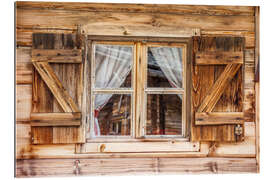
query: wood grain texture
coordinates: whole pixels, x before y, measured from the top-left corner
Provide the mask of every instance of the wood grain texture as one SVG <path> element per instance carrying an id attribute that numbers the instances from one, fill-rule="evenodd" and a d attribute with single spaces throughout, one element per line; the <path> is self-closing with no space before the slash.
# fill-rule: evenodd
<path id="1" fill-rule="evenodd" d="M 196 53 L 195 60 L 196 65 L 208 65 L 229 64 L 243 64 L 243 52 L 213 52 L 209 51 L 211 52 Z"/>
<path id="2" fill-rule="evenodd" d="M 83 11 L 102 12 L 106 11 L 111 12 L 121 12 L 138 13 L 142 12 L 143 13 L 151 13 L 186 14 L 190 14 L 213 15 L 254 15 L 254 8 L 247 6 L 211 6 L 189 5 L 163 4 L 165 5 L 159 4 L 126 4 L 116 3 L 118 4 L 112 3 L 80 3 L 64 2 L 66 3 L 58 2 L 16 2 L 16 7 L 24 9 L 51 9 Z"/>
<path id="3" fill-rule="evenodd" d="M 30 120 L 31 120 L 30 123 L 31 126 L 80 126 L 81 124 L 81 113 L 31 113 Z"/>
<path id="4" fill-rule="evenodd" d="M 199 151 L 199 143 L 185 142 L 132 142 L 124 143 L 118 142 L 120 143 L 89 143 L 85 144 L 85 152 L 88 153 L 95 153 L 99 152 L 103 153 L 112 152 L 176 152 L 187 151 L 185 152 Z"/>
<path id="5" fill-rule="evenodd" d="M 33 64 L 36 69 L 39 73 L 44 81 L 51 91 L 54 96 L 57 100 L 61 107 L 63 108 L 64 112 L 79 112 L 79 109 L 62 84 L 53 70 L 47 62 L 33 62 Z"/>
<path id="6" fill-rule="evenodd" d="M 16 122 L 25 122 L 29 121 L 30 117 L 31 110 L 32 92 L 32 86 L 30 85 L 16 85 Z"/>
<path id="7" fill-rule="evenodd" d="M 251 157 L 255 158 L 256 157 L 255 144 L 255 123 L 253 122 L 245 122 L 244 126 L 245 130 L 245 137 L 244 141 L 240 142 L 233 142 L 235 143 L 229 142 L 209 142 L 211 143 L 203 142 L 201 144 L 201 146 L 207 146 L 207 156 L 210 157 Z"/>
<path id="8" fill-rule="evenodd" d="M 241 112 L 203 112 L 201 113 L 195 113 L 195 125 L 214 125 L 231 124 L 243 124 L 244 122 L 244 114 Z"/>
<path id="9" fill-rule="evenodd" d="M 112 26 L 112 25 L 125 27 L 126 26 L 145 27 L 145 29 L 154 27 L 159 30 L 159 27 L 175 27 L 196 28 L 216 30 L 231 31 L 254 31 L 254 21 L 253 16 L 216 16 L 186 15 L 164 14 L 156 14 L 138 13 L 134 14 L 130 13 L 104 12 L 96 12 L 74 11 L 60 10 L 42 9 L 16 9 L 16 27 L 24 29 L 29 28 L 34 29 L 45 28 L 60 29 L 73 30 L 77 29 L 78 25 L 84 25 L 86 24 L 96 26 Z M 54 21 L 50 20 L 54 17 Z M 31 17 L 35 17 L 34 19 Z"/>
<path id="10" fill-rule="evenodd" d="M 255 158 L 109 158 L 105 159 L 79 159 L 80 164 L 78 174 L 81 175 L 116 175 L 155 174 L 177 174 L 190 173 L 194 174 L 225 173 L 256 173 L 256 162 Z M 37 159 L 33 160 L 16 160 L 16 177 L 51 176 L 75 176 L 77 171 L 74 171 L 74 163 L 76 159 Z"/>
<path id="11" fill-rule="evenodd" d="M 31 84 L 32 82 L 32 66 L 33 68 L 31 61 L 31 48 L 28 48 L 23 47 L 19 48 L 16 48 L 16 84 Z"/>
<path id="12" fill-rule="evenodd" d="M 195 126 L 195 116 L 194 112 L 196 112 L 201 103 L 208 93 L 215 82 L 220 76 L 224 70 L 224 65 L 195 66 L 193 62 L 192 73 L 192 103 L 193 119 L 191 125 L 191 139 L 194 141 L 218 141 L 216 142 L 225 141 L 236 141 L 236 138 L 234 134 L 234 125 L 227 125 Z M 242 90 L 243 92 L 242 83 L 242 70 L 241 68 L 234 78 L 233 78 L 215 106 L 212 112 L 241 112 L 243 104 L 242 103 L 243 99 Z M 218 51 L 227 52 L 244 51 L 244 39 L 241 37 L 212 37 L 208 37 L 194 38 L 193 53 L 208 51 Z"/>
<path id="13" fill-rule="evenodd" d="M 219 99 L 225 90 L 225 87 L 227 90 L 227 86 L 234 77 L 237 72 L 241 66 L 240 64 L 227 64 L 225 68 L 221 75 L 218 78 L 213 85 L 210 90 L 206 95 L 204 99 L 201 104 L 197 110 L 197 112 L 211 112 L 214 108 Z"/>
<path id="14" fill-rule="evenodd" d="M 39 62 L 58 63 L 81 63 L 82 61 L 82 57 L 81 50 L 73 49 L 69 50 L 57 49 L 59 50 L 52 49 L 54 50 L 47 50 L 41 49 L 43 50 L 37 49 L 33 49 L 32 52 L 32 62 Z"/>
<path id="15" fill-rule="evenodd" d="M 150 26 L 146 28 L 147 27 L 141 26 L 136 26 L 124 25 L 126 26 L 120 25 L 104 25 L 102 26 L 98 25 L 86 24 L 81 27 L 81 33 L 83 34 L 92 35 L 123 36 L 135 37 L 138 36 L 145 36 L 147 33 L 147 36 L 154 37 L 185 37 L 200 36 L 200 29 L 198 28 L 185 28 L 173 27 L 169 26 L 163 27 Z"/>
<path id="16" fill-rule="evenodd" d="M 82 64 L 56 64 L 54 63 L 50 65 L 53 71 L 65 89 L 76 105 L 79 109 L 81 108 L 82 88 Z M 33 144 L 43 144 L 70 143 L 83 142 L 84 140 L 82 134 L 82 127 L 32 127 L 33 140 Z M 35 69 L 33 80 L 33 101 L 32 112 L 46 113 L 57 112 L 64 112 L 58 102 L 54 97 L 47 85 L 41 78 L 38 72 Z M 70 34 L 33 34 L 33 49 L 80 49 L 81 45 L 79 39 L 76 35 Z"/>

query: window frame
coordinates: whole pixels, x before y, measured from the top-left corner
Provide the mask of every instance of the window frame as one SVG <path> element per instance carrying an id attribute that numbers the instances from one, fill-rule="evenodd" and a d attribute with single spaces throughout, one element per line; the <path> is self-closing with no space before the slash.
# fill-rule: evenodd
<path id="1" fill-rule="evenodd" d="M 106 43 L 111 44 L 112 42 L 116 44 L 129 43 L 134 43 L 137 51 L 139 43 L 144 44 L 150 43 L 151 44 L 167 44 L 168 46 L 172 46 L 175 44 L 180 44 L 185 47 L 185 62 L 183 69 L 183 73 L 187 76 L 191 76 L 191 72 L 189 75 L 186 70 L 187 64 L 191 64 L 191 46 L 192 38 L 174 38 L 168 37 L 170 38 L 164 37 L 159 38 L 157 37 L 128 37 L 122 36 L 124 37 L 112 36 L 93 36 L 87 35 L 87 41 L 88 47 L 92 47 L 92 42 L 102 42 Z M 188 151 L 199 151 L 197 148 L 199 142 L 190 142 L 190 130 L 191 116 L 187 120 L 187 109 L 189 109 L 189 113 L 191 113 L 191 108 L 185 108 L 185 117 L 186 123 L 184 124 L 186 132 L 184 133 L 185 137 L 174 137 L 170 135 L 169 137 L 156 137 L 152 138 L 148 137 L 144 137 L 139 133 L 139 136 L 134 137 L 130 136 L 132 138 L 112 138 L 112 135 L 108 138 L 99 138 L 89 139 L 89 136 L 86 136 L 86 142 L 85 144 L 87 148 L 90 144 L 95 145 L 93 144 L 108 143 L 117 143 L 115 144 L 126 142 L 143 142 L 147 147 L 147 142 L 154 142 L 161 143 L 176 142 L 191 143 L 194 148 Z M 182 102 L 185 102 L 185 106 L 191 106 L 191 103 L 188 104 L 186 96 L 187 96 L 187 93 L 183 93 L 185 94 L 185 100 Z M 133 76 L 138 77 L 136 73 L 137 64 L 133 67 L 134 71 Z M 138 57 L 138 50 L 136 54 L 135 64 L 139 59 L 143 57 Z M 135 128 L 137 131 L 141 127 L 141 123 L 138 124 L 136 123 L 135 126 L 140 126 Z M 88 120 L 86 124 L 86 129 L 89 124 L 90 119 L 88 116 Z M 188 89 L 185 85 L 185 91 L 188 91 L 189 87 Z M 170 88 L 170 91 L 174 91 L 174 88 Z M 178 151 L 172 148 L 172 152 Z M 147 71 L 147 67 L 143 70 Z M 138 122 L 136 116 L 136 120 L 134 122 Z M 186 85 L 186 78 L 182 78 L 185 80 Z M 135 98 L 138 96 L 135 94 Z M 179 151 L 183 151 L 180 148 Z M 90 55 L 86 53 L 88 56 Z M 135 87 L 133 83 L 133 87 Z M 136 114 L 136 112 L 132 115 Z"/>

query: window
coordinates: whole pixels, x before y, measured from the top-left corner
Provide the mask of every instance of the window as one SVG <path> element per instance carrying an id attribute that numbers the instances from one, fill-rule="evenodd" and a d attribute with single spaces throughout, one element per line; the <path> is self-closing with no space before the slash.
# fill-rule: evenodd
<path id="1" fill-rule="evenodd" d="M 159 42 L 147 42 L 139 41 L 135 42 L 99 41 L 92 41 L 89 51 L 91 54 L 89 59 L 91 66 L 91 90 L 89 93 L 91 106 L 90 119 L 88 130 L 88 142 L 103 141 L 113 142 L 124 140 L 135 141 L 139 139 L 147 139 L 150 141 L 178 139 L 179 140 L 187 140 L 188 136 L 187 129 L 186 106 L 186 80 L 187 44 L 183 43 Z"/>

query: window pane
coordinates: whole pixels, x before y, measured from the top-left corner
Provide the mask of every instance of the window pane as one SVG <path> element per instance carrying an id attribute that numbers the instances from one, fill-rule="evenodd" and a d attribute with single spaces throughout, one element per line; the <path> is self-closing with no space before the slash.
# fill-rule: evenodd
<path id="1" fill-rule="evenodd" d="M 96 94 L 95 97 L 94 123 L 94 136 L 115 135 L 119 136 L 124 135 L 130 135 L 131 123 L 131 95 L 127 94 Z"/>
<path id="2" fill-rule="evenodd" d="M 150 87 L 166 87 L 181 88 L 182 86 L 182 68 L 183 70 L 182 63 L 182 48 L 170 47 L 149 47 L 147 52 L 148 54 L 147 82 L 147 86 Z"/>
<path id="3" fill-rule="evenodd" d="M 146 134 L 149 135 L 181 135 L 182 133 L 182 95 L 170 94 L 150 94 L 148 95 L 147 96 L 147 119 Z"/>
<path id="4" fill-rule="evenodd" d="M 127 87 L 131 87 L 131 77 L 133 56 L 132 47 L 128 46 L 112 45 L 106 45 L 99 44 L 95 45 L 95 58 L 94 56 L 95 64 L 95 87 L 100 88 L 112 88 Z"/>

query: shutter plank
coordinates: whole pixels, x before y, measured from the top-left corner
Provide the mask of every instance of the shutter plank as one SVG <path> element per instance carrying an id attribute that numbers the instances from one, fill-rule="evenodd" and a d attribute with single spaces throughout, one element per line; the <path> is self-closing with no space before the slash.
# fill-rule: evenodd
<path id="1" fill-rule="evenodd" d="M 81 113 L 31 113 L 30 120 L 31 118 L 31 123 L 30 121 L 31 126 L 80 126 L 81 122 Z"/>
<path id="2" fill-rule="evenodd" d="M 81 50 L 79 49 L 60 49 L 54 50 L 56 49 L 33 49 L 32 52 L 32 61 L 35 62 L 40 62 L 59 63 L 82 63 L 82 58 Z"/>
<path id="3" fill-rule="evenodd" d="M 243 52 L 239 51 L 240 52 L 214 52 L 210 51 L 208 52 L 198 52 L 195 57 L 196 65 L 205 65 L 230 64 L 243 64 Z"/>
<path id="4" fill-rule="evenodd" d="M 243 112 L 213 112 L 207 113 L 209 112 L 204 112 L 202 113 L 195 113 L 195 124 L 198 125 L 214 125 L 231 124 L 243 124 L 244 122 L 244 116 Z"/>

